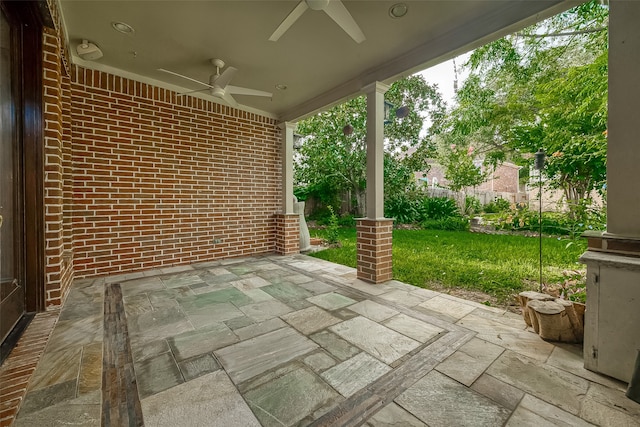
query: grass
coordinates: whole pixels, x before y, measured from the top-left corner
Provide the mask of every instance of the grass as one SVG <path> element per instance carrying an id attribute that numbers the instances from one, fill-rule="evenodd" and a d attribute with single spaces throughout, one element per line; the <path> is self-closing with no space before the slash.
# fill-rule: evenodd
<path id="1" fill-rule="evenodd" d="M 539 238 L 511 235 L 494 235 L 456 231 L 426 230 L 393 230 L 393 279 L 425 288 L 454 287 L 483 292 L 497 298 L 500 303 L 505 303 L 513 295 L 524 290 L 537 289 L 539 280 Z M 543 238 L 543 278 L 545 283 L 558 283 L 563 281 L 562 271 L 584 269 L 577 259 L 586 249 L 586 242 L 582 240 L 571 241 L 554 238 Z M 342 228 L 339 234 L 341 248 L 331 248 L 312 254 L 312 256 L 352 267 L 356 267 L 356 232 L 354 228 Z M 322 237 L 324 230 L 311 230 L 316 236 Z"/>

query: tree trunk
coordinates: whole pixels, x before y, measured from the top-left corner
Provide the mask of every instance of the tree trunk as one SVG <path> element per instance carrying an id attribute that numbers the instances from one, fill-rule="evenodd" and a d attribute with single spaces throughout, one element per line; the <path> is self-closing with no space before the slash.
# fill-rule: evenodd
<path id="1" fill-rule="evenodd" d="M 366 191 L 362 189 L 355 189 L 354 187 L 354 192 L 356 200 L 356 216 L 362 218 L 366 216 Z"/>

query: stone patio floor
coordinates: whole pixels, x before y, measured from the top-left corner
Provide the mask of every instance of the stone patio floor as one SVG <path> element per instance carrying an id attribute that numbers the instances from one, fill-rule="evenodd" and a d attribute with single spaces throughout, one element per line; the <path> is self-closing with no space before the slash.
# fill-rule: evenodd
<path id="1" fill-rule="evenodd" d="M 581 346 L 550 344 L 527 329 L 521 317 L 498 309 L 393 281 L 383 285 L 371 285 L 355 279 L 356 270 L 303 255 L 283 256 L 274 255 L 220 261 L 75 281 L 32 379 L 14 426 L 88 425 L 137 425 L 156 426 L 287 426 L 310 425 L 423 426 L 520 426 L 567 425 L 640 426 L 640 405 L 623 396 L 627 385 L 583 369 Z M 105 300 L 105 290 L 121 291 L 125 316 L 114 314 L 117 306 Z M 117 377 L 109 373 L 107 359 L 130 370 Z M 116 409 L 113 405 L 115 392 L 134 389 Z M 114 333 L 104 321 L 120 319 L 126 331 Z M 112 358 L 106 354 L 115 348 L 119 352 Z"/>

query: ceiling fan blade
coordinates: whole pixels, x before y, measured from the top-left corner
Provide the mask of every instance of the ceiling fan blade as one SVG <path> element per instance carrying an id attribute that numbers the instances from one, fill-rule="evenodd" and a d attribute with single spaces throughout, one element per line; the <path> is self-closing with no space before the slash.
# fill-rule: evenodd
<path id="1" fill-rule="evenodd" d="M 277 41 L 300 17 L 308 8 L 305 0 L 301 0 L 295 8 L 289 14 L 282 22 L 274 32 L 269 38 L 269 41 Z"/>
<path id="2" fill-rule="evenodd" d="M 178 93 L 175 95 L 179 97 L 184 96 L 189 95 L 189 94 L 201 92 L 211 90 L 208 88 L 204 88 L 206 89 L 195 90 L 181 93 Z"/>
<path id="3" fill-rule="evenodd" d="M 241 95 L 261 96 L 266 97 L 271 97 L 274 95 L 268 92 L 252 89 L 235 86 L 227 85 L 226 88 L 226 93 Z"/>
<path id="4" fill-rule="evenodd" d="M 226 91 L 222 97 L 222 98 L 229 106 L 233 107 L 237 107 L 238 105 L 237 101 L 228 93 Z"/>
<path id="5" fill-rule="evenodd" d="M 235 74 L 238 70 L 236 68 L 229 66 L 224 70 L 220 76 L 215 79 L 215 86 L 219 87 L 223 89 L 227 86 L 227 84 L 231 81 Z"/>
<path id="6" fill-rule="evenodd" d="M 363 42 L 366 38 L 360 28 L 344 5 L 341 0 L 331 0 L 323 10 L 357 43 Z"/>
<path id="7" fill-rule="evenodd" d="M 207 83 L 202 82 L 183 75 L 178 73 L 173 72 L 165 69 L 158 69 L 158 71 L 161 71 L 172 75 L 177 76 L 196 83 L 206 86 L 210 88 L 214 88 L 213 87 Z"/>

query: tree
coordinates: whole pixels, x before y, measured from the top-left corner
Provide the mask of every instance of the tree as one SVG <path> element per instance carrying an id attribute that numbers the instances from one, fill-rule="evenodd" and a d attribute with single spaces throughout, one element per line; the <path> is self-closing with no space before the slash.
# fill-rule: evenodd
<path id="1" fill-rule="evenodd" d="M 532 153 L 542 148 L 550 155 L 544 173 L 550 186 L 562 189 L 571 208 L 581 206 L 594 189 L 601 188 L 606 178 L 607 68 L 607 38 L 608 8 L 595 1 L 591 1 L 524 30 L 489 44 L 475 51 L 467 64 L 472 73 L 457 95 L 458 105 L 443 125 L 441 146 L 455 145 L 460 152 L 474 146 L 474 154 L 480 157 L 486 165 L 495 165 L 508 159 L 524 166 L 530 166 Z M 448 153 L 444 155 L 452 160 L 456 153 Z M 461 166 L 449 160 L 454 169 Z"/>
<path id="2" fill-rule="evenodd" d="M 335 203 L 343 192 L 351 192 L 355 214 L 362 216 L 365 210 L 366 168 L 366 98 L 361 96 L 300 122 L 297 129 L 304 137 L 296 159 L 296 186 L 305 188 L 307 193 L 313 195 L 328 204 Z M 411 182 L 413 170 L 423 167 L 424 147 L 428 145 L 429 138 L 439 127 L 444 117 L 445 107 L 436 86 L 429 85 L 422 76 L 412 76 L 396 81 L 385 95 L 385 99 L 398 107 L 405 106 L 410 113 L 403 119 L 397 119 L 385 126 L 385 188 L 395 191 Z M 408 147 L 421 147 L 411 156 L 406 155 Z M 346 125 L 350 125 L 353 131 L 346 135 L 343 129 Z M 431 126 L 424 130 L 426 120 Z"/>

